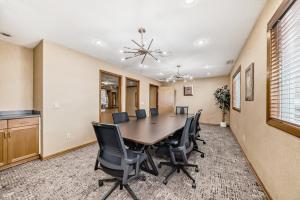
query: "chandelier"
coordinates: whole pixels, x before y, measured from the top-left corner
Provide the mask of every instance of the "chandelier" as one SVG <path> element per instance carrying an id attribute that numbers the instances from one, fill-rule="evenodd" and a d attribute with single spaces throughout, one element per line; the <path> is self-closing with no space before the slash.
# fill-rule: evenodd
<path id="1" fill-rule="evenodd" d="M 177 67 L 177 73 L 174 75 L 172 75 L 164 80 L 167 82 L 173 82 L 175 83 L 177 81 L 182 81 L 187 82 L 188 80 L 192 80 L 193 78 L 192 76 L 185 74 L 181 74 L 179 71 L 181 66 L 179 65 L 175 66 Z"/>
<path id="2" fill-rule="evenodd" d="M 142 61 L 141 59 L 141 63 L 142 65 L 144 61 L 147 56 L 148 55 L 158 62 L 159 62 L 159 59 L 157 57 L 158 55 L 162 57 L 166 53 L 161 51 L 160 49 L 151 50 L 151 46 L 154 40 L 152 38 L 148 46 L 146 47 L 144 40 L 144 35 L 146 31 L 144 27 L 143 29 L 142 27 L 138 29 L 138 31 L 141 35 L 141 39 L 140 43 L 139 43 L 134 40 L 130 40 L 138 47 L 132 48 L 128 47 L 124 47 L 125 50 L 122 50 L 121 53 L 130 54 L 132 54 L 122 59 L 125 60 L 126 60 L 134 58 L 141 56 L 143 56 Z"/>

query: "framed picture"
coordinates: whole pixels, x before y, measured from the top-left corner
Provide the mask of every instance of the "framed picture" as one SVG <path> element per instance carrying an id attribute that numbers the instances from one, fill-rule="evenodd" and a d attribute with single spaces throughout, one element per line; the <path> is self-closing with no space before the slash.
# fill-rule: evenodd
<path id="1" fill-rule="evenodd" d="M 246 69 L 245 74 L 245 100 L 248 101 L 253 101 L 254 99 L 254 63 L 250 63 L 252 64 Z"/>
<path id="2" fill-rule="evenodd" d="M 241 110 L 241 65 L 236 71 L 233 76 L 232 79 L 232 108 L 235 110 L 240 112 Z"/>
<path id="3" fill-rule="evenodd" d="M 191 85 L 189 86 L 184 86 L 184 96 L 193 96 L 193 86 Z"/>

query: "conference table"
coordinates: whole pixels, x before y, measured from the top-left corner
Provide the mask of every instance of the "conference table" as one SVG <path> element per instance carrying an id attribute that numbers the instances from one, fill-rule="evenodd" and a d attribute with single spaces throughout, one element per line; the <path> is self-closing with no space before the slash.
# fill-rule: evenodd
<path id="1" fill-rule="evenodd" d="M 137 120 L 132 120 L 128 122 L 119 124 L 120 131 L 123 138 L 134 142 L 142 146 L 146 153 L 148 158 L 141 166 L 142 170 L 157 176 L 158 175 L 158 171 L 149 151 L 149 147 L 169 137 L 176 131 L 184 127 L 186 119 L 189 115 L 186 114 L 176 115 L 173 113 L 169 113 L 167 114 L 161 114 L 157 116 L 153 117 L 148 117 L 143 119 Z"/>

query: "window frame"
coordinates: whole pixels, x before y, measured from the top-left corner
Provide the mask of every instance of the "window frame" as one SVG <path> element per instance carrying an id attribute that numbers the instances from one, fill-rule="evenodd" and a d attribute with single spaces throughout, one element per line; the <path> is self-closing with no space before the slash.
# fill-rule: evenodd
<path id="1" fill-rule="evenodd" d="M 285 15 L 293 5 L 296 1 L 297 0 L 284 0 L 269 22 L 268 24 L 267 37 L 267 88 L 266 115 L 266 120 L 267 124 L 297 137 L 300 137 L 300 126 L 297 125 L 289 122 L 278 119 L 272 118 L 271 115 L 270 105 L 271 101 L 270 81 L 271 67 L 271 31 L 275 26 L 280 19 L 285 16 Z"/>
<path id="2" fill-rule="evenodd" d="M 241 98 L 242 100 L 241 95 L 242 97 L 241 93 L 241 89 L 242 91 L 241 86 L 242 79 L 241 70 L 241 65 L 240 65 L 233 75 L 232 78 L 232 98 L 231 103 L 232 105 L 232 109 L 238 112 L 241 112 Z M 234 92 L 233 87 L 233 85 L 235 77 L 239 74 L 240 72 L 240 96 L 239 100 L 240 104 L 240 108 L 238 108 L 234 107 L 234 103 L 233 102 L 234 97 L 233 90 Z"/>

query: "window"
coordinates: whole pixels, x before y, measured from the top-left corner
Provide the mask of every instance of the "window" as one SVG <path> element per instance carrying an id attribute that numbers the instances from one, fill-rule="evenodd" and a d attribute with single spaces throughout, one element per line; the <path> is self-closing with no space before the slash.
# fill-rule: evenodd
<path id="1" fill-rule="evenodd" d="M 267 89 L 267 123 L 275 127 L 299 137 L 300 137 L 300 0 L 287 0 L 282 4 L 268 24 L 268 66 Z"/>
<path id="2" fill-rule="evenodd" d="M 239 67 L 235 73 L 234 72 L 232 83 L 232 108 L 237 111 L 240 111 L 241 109 L 241 67 Z"/>

